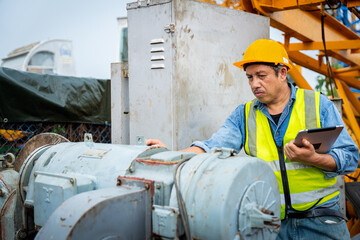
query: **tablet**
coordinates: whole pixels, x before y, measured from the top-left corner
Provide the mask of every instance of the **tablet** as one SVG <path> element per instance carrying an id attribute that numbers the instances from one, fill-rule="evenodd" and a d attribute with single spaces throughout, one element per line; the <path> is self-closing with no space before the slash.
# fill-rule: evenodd
<path id="1" fill-rule="evenodd" d="M 303 146 L 302 145 L 302 139 L 304 138 L 310 142 L 314 147 L 316 152 L 321 153 L 327 153 L 330 149 L 333 144 L 336 140 L 340 133 L 344 127 L 342 126 L 335 126 L 333 127 L 329 127 L 313 129 L 308 129 L 299 131 L 295 139 L 294 144 L 299 147 Z"/>

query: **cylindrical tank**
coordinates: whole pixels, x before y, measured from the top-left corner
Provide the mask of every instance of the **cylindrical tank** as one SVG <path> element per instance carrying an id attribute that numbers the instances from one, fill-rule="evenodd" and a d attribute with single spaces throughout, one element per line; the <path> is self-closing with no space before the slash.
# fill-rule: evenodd
<path id="1" fill-rule="evenodd" d="M 279 230 L 280 208 L 280 198 L 277 181 L 271 169 L 263 160 L 251 157 L 243 156 L 224 157 L 224 152 L 213 152 L 206 154 L 201 154 L 193 158 L 184 165 L 181 174 L 181 193 L 184 199 L 189 221 L 191 232 L 191 236 L 195 239 L 235 239 L 236 235 L 241 235 L 241 239 L 275 239 Z M 177 197 L 173 193 L 170 205 L 177 205 L 173 200 Z"/>

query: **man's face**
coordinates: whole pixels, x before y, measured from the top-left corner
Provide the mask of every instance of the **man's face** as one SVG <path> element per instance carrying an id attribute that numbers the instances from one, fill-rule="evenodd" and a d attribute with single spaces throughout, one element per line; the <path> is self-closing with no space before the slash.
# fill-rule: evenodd
<path id="1" fill-rule="evenodd" d="M 283 79 L 284 75 L 282 69 L 279 72 L 277 77 L 274 70 L 271 66 L 257 64 L 247 66 L 246 70 L 246 74 L 248 78 L 251 89 L 255 97 L 261 102 L 265 104 L 270 104 L 276 100 L 279 95 L 279 92 L 281 88 L 282 84 L 284 84 Z M 286 81 L 286 74 L 285 79 Z"/>

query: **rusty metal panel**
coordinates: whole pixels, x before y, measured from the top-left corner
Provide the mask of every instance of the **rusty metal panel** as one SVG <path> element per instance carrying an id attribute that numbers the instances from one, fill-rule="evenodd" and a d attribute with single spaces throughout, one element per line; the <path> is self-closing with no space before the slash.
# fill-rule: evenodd
<path id="1" fill-rule="evenodd" d="M 140 8 L 137 3 L 128 4 L 129 88 L 130 114 L 130 143 L 135 144 L 135 136 L 142 135 L 148 138 L 159 138 L 171 149 L 181 149 L 189 146 L 193 141 L 207 139 L 221 126 L 227 116 L 240 104 L 252 100 L 253 96 L 244 73 L 231 64 L 242 59 L 243 54 L 248 45 L 258 38 L 269 38 L 269 19 L 261 16 L 192 0 L 187 1 L 174 0 L 170 1 L 150 1 L 150 5 L 142 4 Z"/>
<path id="2" fill-rule="evenodd" d="M 60 206 L 51 216 L 43 228 L 42 227 L 35 239 L 41 240 L 44 239 L 121 239 L 151 239 L 151 196 L 150 191 L 139 187 L 113 187 L 79 194 L 71 198 Z"/>

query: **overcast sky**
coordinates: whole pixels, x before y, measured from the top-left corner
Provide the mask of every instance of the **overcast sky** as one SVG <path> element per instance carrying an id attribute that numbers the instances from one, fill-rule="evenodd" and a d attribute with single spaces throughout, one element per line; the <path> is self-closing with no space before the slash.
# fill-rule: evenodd
<path id="1" fill-rule="evenodd" d="M 77 76 L 85 77 L 110 78 L 110 63 L 117 60 L 117 50 L 119 42 L 117 23 L 117 18 L 126 16 L 126 3 L 135 1 L 133 0 L 25 0 L 0 0 L 0 58 L 6 57 L 8 53 L 17 48 L 23 46 L 39 41 L 53 39 L 65 39 L 72 40 Z"/>
<path id="2" fill-rule="evenodd" d="M 82 77 L 110 78 L 111 73 L 110 68 L 110 64 L 118 59 L 118 54 L 119 34 L 117 24 L 117 18 L 126 16 L 126 3 L 131 2 L 135 2 L 135 0 L 0 0 L 0 58 L 6 57 L 8 53 L 17 48 L 23 46 L 39 41 L 53 39 L 65 39 L 72 40 L 75 64 L 77 76 Z M 304 75 L 312 87 L 314 87 L 317 74 L 304 70 Z M 280 31 L 271 31 L 271 38 L 281 42 L 283 38 Z"/>

